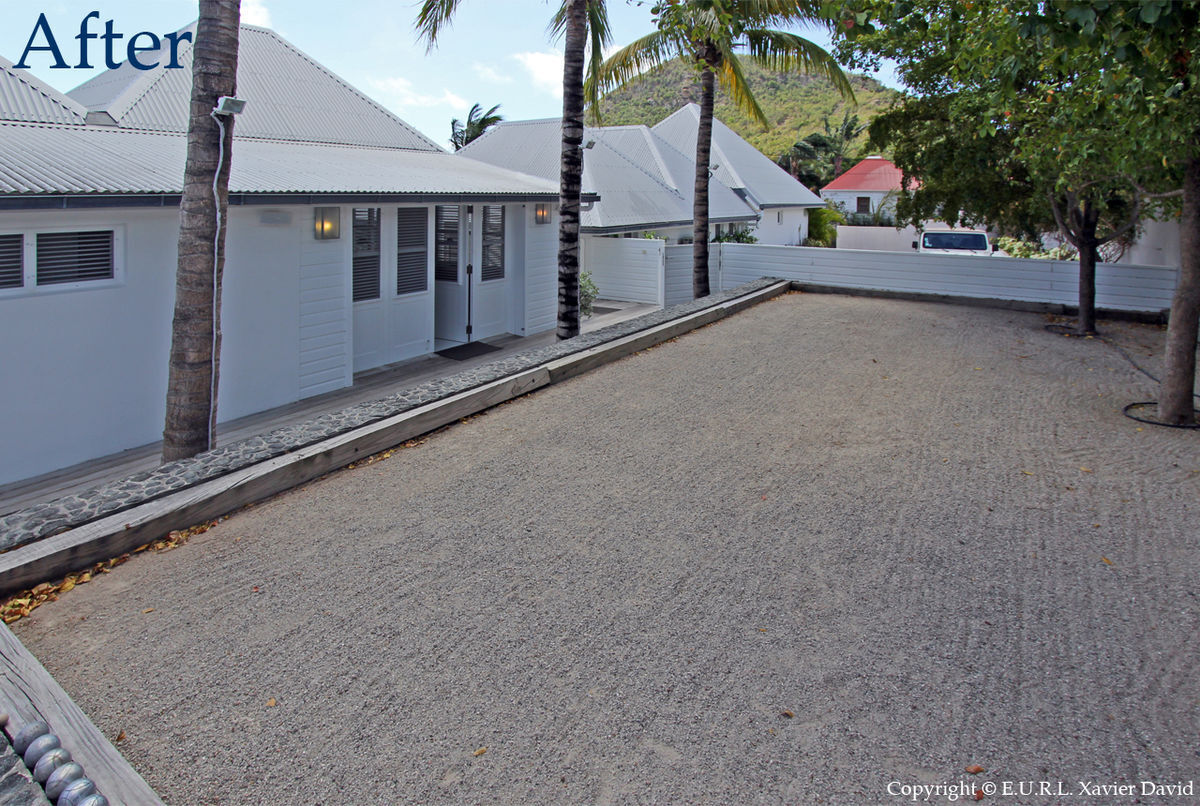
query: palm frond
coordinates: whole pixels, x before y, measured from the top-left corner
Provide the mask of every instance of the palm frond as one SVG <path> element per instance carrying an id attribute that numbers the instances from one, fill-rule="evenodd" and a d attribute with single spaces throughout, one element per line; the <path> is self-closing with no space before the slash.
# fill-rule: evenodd
<path id="1" fill-rule="evenodd" d="M 767 29 L 754 29 L 744 33 L 749 57 L 767 69 L 783 72 L 797 71 L 820 76 L 828 79 L 845 99 L 857 104 L 851 84 L 833 57 L 818 45 L 798 35 L 783 31 Z"/>
<path id="2" fill-rule="evenodd" d="M 678 49 L 670 39 L 661 32 L 656 31 L 638 39 L 613 53 L 597 68 L 595 75 L 589 75 L 585 91 L 585 97 L 595 97 L 629 81 L 658 66 L 674 59 L 678 54 Z"/>
<path id="3" fill-rule="evenodd" d="M 735 105 L 750 115 L 765 128 L 769 128 L 769 121 L 757 101 L 741 68 L 740 60 L 727 43 L 717 42 L 717 46 L 722 51 L 722 64 L 717 76 L 722 86 L 729 94 Z"/>
<path id="4" fill-rule="evenodd" d="M 423 0 L 415 24 L 419 41 L 425 41 L 427 48 L 427 52 L 434 49 L 437 39 L 445 29 L 449 27 L 453 16 L 461 0 Z"/>

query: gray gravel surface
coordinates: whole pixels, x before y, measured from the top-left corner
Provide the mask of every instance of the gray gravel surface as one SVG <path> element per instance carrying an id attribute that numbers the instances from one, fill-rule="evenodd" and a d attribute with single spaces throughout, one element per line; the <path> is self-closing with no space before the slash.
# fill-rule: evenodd
<path id="1" fill-rule="evenodd" d="M 1119 414 L 1122 403 L 1154 397 L 1154 387 L 1105 344 L 1048 334 L 1039 315 L 903 301 L 793 294 L 461 423 L 383 461 L 336 474 L 243 512 L 172 552 L 140 556 L 17 623 L 14 630 L 106 734 L 170 804 L 611 803 L 907 803 L 896 787 L 968 781 L 968 789 L 1046 781 L 1076 794 L 986 798 L 1001 803 L 1195 803 L 1198 799 L 1089 795 L 1078 784 L 1200 783 L 1200 432 L 1142 427 Z"/>

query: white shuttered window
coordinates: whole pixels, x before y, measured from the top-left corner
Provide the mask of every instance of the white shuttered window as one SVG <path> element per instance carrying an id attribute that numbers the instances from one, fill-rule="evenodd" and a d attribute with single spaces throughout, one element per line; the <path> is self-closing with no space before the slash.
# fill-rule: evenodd
<path id="1" fill-rule="evenodd" d="M 11 235 L 0 235 L 0 289 L 19 288 L 24 285 L 24 237 L 18 233 Z"/>
<path id="2" fill-rule="evenodd" d="M 353 213 L 353 224 L 352 235 L 353 243 L 352 266 L 352 298 L 354 302 L 380 299 L 380 276 L 381 263 L 380 236 L 381 209 L 377 208 L 354 208 Z"/>
<path id="3" fill-rule="evenodd" d="M 428 287 L 427 275 L 428 255 L 428 210 L 424 208 L 400 208 L 397 212 L 397 271 L 396 294 L 401 295 L 425 291 Z"/>
<path id="4" fill-rule="evenodd" d="M 39 286 L 109 279 L 114 278 L 114 234 L 112 230 L 101 231 L 41 233 L 37 234 L 36 282 Z"/>
<path id="5" fill-rule="evenodd" d="M 484 205 L 483 210 L 481 279 L 485 281 L 503 279 L 505 275 L 504 250 L 504 228 L 505 222 L 504 207 L 497 205 Z"/>

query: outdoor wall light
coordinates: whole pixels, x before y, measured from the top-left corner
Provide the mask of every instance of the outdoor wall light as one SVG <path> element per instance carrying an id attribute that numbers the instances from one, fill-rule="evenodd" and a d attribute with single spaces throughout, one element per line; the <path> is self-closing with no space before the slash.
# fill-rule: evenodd
<path id="1" fill-rule="evenodd" d="M 550 205 L 548 204 L 540 203 L 535 205 L 535 223 L 540 225 L 549 223 L 550 219 Z"/>
<path id="2" fill-rule="evenodd" d="M 314 221 L 314 239 L 319 240 L 335 240 L 340 238 L 340 207 L 316 207 Z"/>

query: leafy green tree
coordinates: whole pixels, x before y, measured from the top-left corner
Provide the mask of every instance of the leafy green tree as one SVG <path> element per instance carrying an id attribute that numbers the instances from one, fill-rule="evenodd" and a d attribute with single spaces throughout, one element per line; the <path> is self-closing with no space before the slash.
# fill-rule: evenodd
<path id="1" fill-rule="evenodd" d="M 898 61 L 901 78 L 917 93 L 871 124 L 872 143 L 890 146 L 912 189 L 898 204 L 899 220 L 917 224 L 929 218 L 942 218 L 950 223 L 989 224 L 1021 233 L 1056 227 L 1079 252 L 1079 333 L 1095 331 L 1095 267 L 1101 247 L 1133 232 L 1153 195 L 1144 185 L 1144 176 L 1130 173 L 1122 154 L 1122 126 L 1107 109 L 1094 108 L 1086 118 L 1079 115 L 1077 104 L 1082 97 L 1094 98 L 1093 77 L 1100 73 L 1096 57 L 1082 47 L 1067 60 L 1028 59 L 1014 62 L 1014 53 L 1045 54 L 1050 46 L 1041 36 L 1020 34 L 1020 16 L 1002 2 L 941 2 L 926 0 L 896 4 L 867 0 L 853 6 L 861 11 L 851 18 L 842 50 L 863 61 L 884 56 Z"/>
<path id="2" fill-rule="evenodd" d="M 470 109 L 465 123 L 456 118 L 451 120 L 451 143 L 456 152 L 479 137 L 490 128 L 504 120 L 502 115 L 496 114 L 501 105 L 496 105 L 484 112 L 480 104 L 476 102 Z"/>
<path id="3" fill-rule="evenodd" d="M 222 224 L 226 220 L 234 119 L 232 115 L 217 116 L 212 113 L 220 97 L 236 95 L 240 10 L 240 0 L 200 0 L 193 63 L 184 187 L 181 203 L 175 302 L 171 344 L 162 457 L 164 462 L 190 457 L 215 446 L 220 347 L 220 305 L 226 229 Z"/>
<path id="4" fill-rule="evenodd" d="M 841 123 L 832 126 L 828 115 L 823 118 L 823 132 L 813 132 L 797 142 L 777 160 L 778 164 L 807 186 L 816 191 L 842 174 L 846 168 L 845 164 L 853 152 L 853 142 L 868 129 L 868 124 L 860 124 L 858 116 L 845 111 Z"/>
<path id="5" fill-rule="evenodd" d="M 588 86 L 593 96 L 634 80 L 647 71 L 676 59 L 684 59 L 694 67 L 700 89 L 700 116 L 696 146 L 693 236 L 693 294 L 697 298 L 709 295 L 708 262 L 708 200 L 715 83 L 719 81 L 735 102 L 765 127 L 770 125 L 752 92 L 742 69 L 742 56 L 774 71 L 795 71 L 813 73 L 828 78 L 846 98 L 853 98 L 852 86 L 832 57 L 818 46 L 800 36 L 771 27 L 822 20 L 820 2 L 771 0 L 666 0 L 651 7 L 657 30 L 616 51 L 589 77 Z"/>
<path id="6" fill-rule="evenodd" d="M 585 58 L 590 46 L 592 69 L 598 69 L 604 46 L 612 39 L 604 0 L 564 0 L 550 23 L 550 30 L 564 39 L 563 107 L 560 184 L 558 274 L 558 306 L 557 335 L 559 339 L 572 338 L 580 333 L 579 260 L 579 238 L 584 102 L 583 69 Z M 462 0 L 423 0 L 416 22 L 417 31 L 431 49 L 450 23 Z"/>

